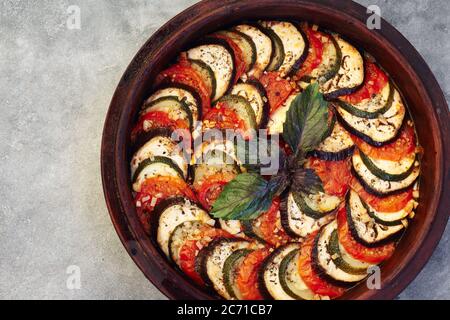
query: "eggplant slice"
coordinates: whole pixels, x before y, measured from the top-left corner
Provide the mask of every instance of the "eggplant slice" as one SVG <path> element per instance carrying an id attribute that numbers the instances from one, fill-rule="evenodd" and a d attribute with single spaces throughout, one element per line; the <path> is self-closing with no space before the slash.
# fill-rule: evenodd
<path id="1" fill-rule="evenodd" d="M 310 153 L 311 156 L 319 158 L 326 161 L 340 161 L 345 159 L 349 157 L 353 153 L 354 149 L 354 143 L 350 135 L 340 124 L 336 122 L 330 135 L 323 141 L 320 144 L 315 150 Z"/>

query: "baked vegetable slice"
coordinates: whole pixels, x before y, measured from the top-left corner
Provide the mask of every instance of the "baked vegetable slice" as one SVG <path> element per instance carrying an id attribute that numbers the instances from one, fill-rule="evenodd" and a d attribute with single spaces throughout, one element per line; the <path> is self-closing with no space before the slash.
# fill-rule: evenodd
<path id="1" fill-rule="evenodd" d="M 144 103 L 143 109 L 140 115 L 142 117 L 151 112 L 162 112 L 167 114 L 169 118 L 175 121 L 179 120 L 183 120 L 187 122 L 190 129 L 192 132 L 194 122 L 193 115 L 189 106 L 185 100 L 181 100 L 181 102 L 177 96 L 165 96 L 149 102 Z M 148 131 L 146 128 L 144 128 L 144 131 Z"/>
<path id="2" fill-rule="evenodd" d="M 240 119 L 244 121 L 246 129 L 251 129 L 256 130 L 257 128 L 256 116 L 254 111 L 249 101 L 246 100 L 243 96 L 235 94 L 231 94 L 222 97 L 217 103 L 223 105 L 232 110 L 238 115 Z"/>
<path id="3" fill-rule="evenodd" d="M 381 179 L 388 181 L 401 181 L 407 178 L 411 173 L 414 169 L 415 166 L 419 164 L 416 154 L 411 154 L 404 158 L 399 161 L 394 161 L 378 159 L 373 159 L 366 155 L 361 151 L 359 151 L 360 158 L 366 167 L 376 176 Z"/>
<path id="4" fill-rule="evenodd" d="M 337 122 L 335 122 L 330 135 L 322 141 L 316 149 L 310 153 L 311 156 L 316 157 L 323 160 L 330 161 L 340 161 L 345 159 L 349 157 L 353 153 L 354 149 L 354 143 L 350 134 Z"/>
<path id="5" fill-rule="evenodd" d="M 154 129 L 142 135 L 141 137 L 146 139 L 146 142 L 141 145 L 137 145 L 134 147 L 138 150 L 134 154 L 131 161 L 131 176 L 133 177 L 142 162 L 147 159 L 157 157 L 166 157 L 172 160 L 183 173 L 183 178 L 186 180 L 188 172 L 188 161 L 184 158 L 183 149 L 179 141 L 172 140 L 172 130 L 165 128 L 163 129 Z M 140 140 L 139 143 L 143 143 Z"/>
<path id="6" fill-rule="evenodd" d="M 236 84 L 232 89 L 231 94 L 236 95 L 242 96 L 248 101 L 252 108 L 254 112 L 256 120 L 256 124 L 258 128 L 263 128 L 267 125 L 268 117 L 270 111 L 270 107 L 268 101 L 265 89 L 259 81 L 255 79 L 250 79 L 245 82 Z"/>
<path id="7" fill-rule="evenodd" d="M 355 116 L 362 118 L 374 119 L 378 118 L 382 114 L 386 113 L 393 104 L 395 88 L 390 80 L 379 93 L 373 95 L 369 98 L 355 104 L 350 103 L 342 100 L 337 102 L 338 105 L 345 110 Z"/>
<path id="8" fill-rule="evenodd" d="M 340 36 L 336 34 L 332 34 L 340 49 L 341 55 L 340 66 L 338 72 L 329 80 L 321 84 L 321 88 L 323 92 L 328 99 L 332 99 L 342 95 L 350 94 L 358 89 L 363 84 L 364 78 L 364 61 L 360 52 L 346 41 Z"/>
<path id="9" fill-rule="evenodd" d="M 343 126 L 351 133 L 368 143 L 374 146 L 382 146 L 395 140 L 402 127 L 406 113 L 406 109 L 399 93 L 396 89 L 393 96 L 392 106 L 383 114 L 374 119 L 357 117 L 340 106 L 337 107 L 337 112 L 338 118 Z"/>
<path id="10" fill-rule="evenodd" d="M 264 262 L 259 272 L 259 286 L 262 293 L 264 297 L 268 299 L 285 300 L 294 300 L 295 298 L 290 295 L 283 287 L 281 279 L 285 277 L 285 269 L 282 275 L 280 271 L 280 266 L 283 260 L 287 255 L 293 251 L 297 251 L 301 246 L 297 243 L 290 243 L 276 249 Z"/>
<path id="11" fill-rule="evenodd" d="M 375 175 L 365 164 L 362 159 L 359 151 L 356 151 L 353 156 L 352 159 L 353 170 L 355 175 L 367 191 L 368 192 L 378 196 L 386 196 L 392 194 L 401 192 L 407 189 L 413 185 L 416 181 L 420 173 L 420 165 L 414 165 L 412 170 L 407 177 L 402 180 L 396 181 L 391 181 L 382 179 Z"/>
<path id="12" fill-rule="evenodd" d="M 218 34 L 222 34 L 228 37 L 238 45 L 242 52 L 244 61 L 246 66 L 245 71 L 246 73 L 250 71 L 253 67 L 256 61 L 257 53 L 256 46 L 251 37 L 244 33 L 238 30 L 234 29 L 232 30 L 225 30 L 217 32 Z"/>
<path id="13" fill-rule="evenodd" d="M 304 34 L 302 30 L 293 23 L 285 21 L 262 21 L 261 24 L 266 29 L 273 31 L 281 42 L 283 49 L 284 55 L 280 54 L 276 62 L 268 68 L 268 71 L 279 71 L 281 76 L 291 76 L 296 73 L 308 55 L 308 50 L 309 46 L 306 35 Z"/>
<path id="14" fill-rule="evenodd" d="M 254 77 L 259 78 L 268 65 L 271 59 L 272 53 L 272 43 L 271 39 L 263 32 L 259 26 L 246 24 L 242 24 L 235 27 L 234 29 L 250 37 L 255 45 L 256 53 L 256 60 L 252 68 L 247 73 L 249 77 Z"/>
<path id="15" fill-rule="evenodd" d="M 212 219 L 207 212 L 200 208 L 195 204 L 183 197 L 176 197 L 165 200 L 158 204 L 154 211 L 153 222 L 151 225 L 153 230 L 152 231 L 154 238 L 165 255 L 170 258 L 169 253 L 169 243 L 171 235 L 176 228 L 181 224 L 188 221 L 198 221 L 202 223 L 209 223 Z"/>
<path id="16" fill-rule="evenodd" d="M 132 178 L 133 184 L 133 189 L 135 192 L 139 192 L 144 181 L 149 178 L 159 176 L 178 177 L 184 180 L 184 175 L 182 170 L 178 166 L 171 158 L 160 156 L 155 156 L 151 158 L 148 158 L 142 161 L 137 168 Z"/>
<path id="17" fill-rule="evenodd" d="M 185 243 L 188 238 L 193 237 L 196 233 L 200 233 L 201 228 L 206 225 L 200 221 L 195 220 L 193 221 L 187 221 L 182 223 L 177 226 L 171 234 L 169 238 L 168 248 L 169 250 L 169 256 L 175 264 L 176 263 L 179 267 L 180 263 L 179 254 L 181 248 Z"/>
<path id="18" fill-rule="evenodd" d="M 334 215 L 332 213 L 340 203 L 339 198 L 335 197 L 326 196 L 327 200 L 321 204 L 315 200 L 309 201 L 309 205 L 313 206 L 314 209 L 307 205 L 302 196 L 296 195 L 292 192 L 290 192 L 287 198 L 286 207 L 281 210 L 281 222 L 283 227 L 287 234 L 294 238 L 305 237 L 315 232 L 334 219 Z"/>
<path id="19" fill-rule="evenodd" d="M 316 295 L 310 290 L 301 277 L 299 273 L 298 261 L 299 251 L 298 249 L 294 249 L 287 254 L 283 259 L 280 264 L 279 274 L 280 282 L 281 286 L 286 293 L 294 299 L 301 300 L 312 300 L 316 298 Z"/>
<path id="20" fill-rule="evenodd" d="M 199 257 L 200 266 L 200 273 L 205 282 L 210 285 L 223 297 L 229 300 L 233 298 L 229 293 L 225 285 L 224 270 L 225 263 L 228 258 L 233 252 L 244 249 L 250 250 L 258 248 L 258 246 L 251 242 L 245 241 L 238 239 L 229 239 L 221 238 L 211 242 L 203 252 L 203 257 Z"/>
<path id="21" fill-rule="evenodd" d="M 201 101 L 199 96 L 195 89 L 189 87 L 185 85 L 177 84 L 171 84 L 171 85 L 160 89 L 155 92 L 146 102 L 149 103 L 163 97 L 176 97 L 180 101 L 184 101 L 188 106 L 191 112 L 192 116 L 194 122 L 200 121 L 201 117 Z"/>
<path id="22" fill-rule="evenodd" d="M 335 262 L 336 254 L 329 250 L 332 235 L 336 232 L 338 226 L 335 220 L 323 227 L 316 237 L 314 247 L 312 252 L 315 265 L 320 271 L 321 275 L 332 282 L 337 282 L 343 284 L 348 284 L 359 281 L 365 278 L 368 275 L 364 271 L 360 272 L 349 272 L 340 268 Z"/>
<path id="23" fill-rule="evenodd" d="M 247 249 L 239 249 L 241 250 L 234 251 L 225 261 L 223 268 L 223 276 L 225 287 L 227 291 L 231 298 L 241 300 L 242 298 L 239 289 L 236 284 L 236 276 L 237 270 L 243 261 L 249 254 L 253 252 L 253 250 Z"/>
<path id="24" fill-rule="evenodd" d="M 386 225 L 380 224 L 372 217 L 368 208 L 358 195 L 357 193 L 351 190 L 347 197 L 346 208 L 348 222 L 350 231 L 355 239 L 362 244 L 366 246 L 371 247 L 378 245 L 382 242 L 390 241 L 397 233 L 404 229 L 405 225 L 407 225 L 407 220 L 391 225 Z"/>
<path id="25" fill-rule="evenodd" d="M 233 52 L 226 42 L 219 39 L 208 39 L 204 41 L 209 44 L 203 44 L 187 51 L 187 58 L 193 60 L 200 60 L 210 67 L 214 74 L 216 86 L 212 96 L 213 101 L 217 100 L 225 94 L 231 87 L 234 82 L 235 72 L 235 67 L 234 63 Z"/>
<path id="26" fill-rule="evenodd" d="M 205 62 L 199 59 L 188 59 L 189 62 L 191 66 L 199 75 L 202 79 L 205 84 L 213 95 L 216 91 L 217 85 L 216 81 L 216 77 L 212 68 Z"/>

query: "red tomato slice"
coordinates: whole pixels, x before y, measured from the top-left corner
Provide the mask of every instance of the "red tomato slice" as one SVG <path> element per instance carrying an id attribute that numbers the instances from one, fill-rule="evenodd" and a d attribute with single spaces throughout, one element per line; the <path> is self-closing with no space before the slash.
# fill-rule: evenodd
<path id="1" fill-rule="evenodd" d="M 213 34 L 212 37 L 225 40 L 231 48 L 233 50 L 234 56 L 234 60 L 236 73 L 233 85 L 236 84 L 236 83 L 245 72 L 246 68 L 244 57 L 244 55 L 240 47 L 229 37 L 223 34 Z"/>
<path id="2" fill-rule="evenodd" d="M 380 198 L 367 192 L 359 182 L 356 178 L 352 178 L 351 183 L 351 188 L 367 203 L 376 210 L 382 212 L 395 212 L 399 211 L 405 207 L 413 197 L 413 187 L 401 193 L 388 196 Z"/>
<path id="3" fill-rule="evenodd" d="M 391 243 L 377 247 L 371 248 L 362 245 L 354 239 L 350 232 L 347 219 L 346 209 L 344 205 L 338 212 L 337 216 L 338 228 L 338 235 L 339 241 L 346 251 L 354 258 L 368 263 L 377 264 L 389 258 L 393 253 L 395 249 L 394 243 Z"/>
<path id="4" fill-rule="evenodd" d="M 208 113 L 206 113 L 203 119 L 203 123 L 204 129 L 230 129 L 238 131 L 243 137 L 247 138 L 251 138 L 251 133 L 247 127 L 245 121 L 240 118 L 232 109 L 226 106 L 226 102 L 219 102 L 214 108 L 210 109 Z"/>
<path id="5" fill-rule="evenodd" d="M 314 31 L 312 28 L 308 27 L 309 28 L 304 28 L 309 44 L 309 52 L 307 57 L 302 66 L 297 73 L 295 77 L 296 79 L 300 79 L 305 76 L 311 74 L 311 72 L 319 66 L 322 61 L 323 57 L 323 46 L 324 44 L 322 39 L 328 36 L 318 31 Z"/>
<path id="6" fill-rule="evenodd" d="M 417 151 L 422 151 L 416 147 L 416 139 L 414 130 L 413 125 L 405 124 L 397 139 L 390 143 L 381 147 L 376 147 L 372 146 L 356 136 L 352 135 L 352 139 L 359 149 L 365 154 L 375 159 L 379 159 L 395 161 L 399 161 Z"/>
<path id="7" fill-rule="evenodd" d="M 350 159 L 346 159 L 341 161 L 327 161 L 312 157 L 307 160 L 306 167 L 316 170 L 315 171 L 322 181 L 324 189 L 327 194 L 343 197 L 346 193 L 349 187 L 349 184 L 352 178 L 351 171 L 351 164 Z"/>
<path id="8" fill-rule="evenodd" d="M 377 94 L 386 86 L 388 82 L 388 78 L 386 74 L 373 62 L 366 58 L 364 64 L 365 70 L 365 74 L 364 83 L 362 87 L 354 93 L 340 98 L 345 101 L 352 104 L 356 104 Z"/>
<path id="9" fill-rule="evenodd" d="M 280 198 L 274 199 L 272 204 L 268 211 L 257 218 L 257 223 L 259 223 L 258 230 L 259 228 L 261 238 L 262 238 L 269 244 L 273 246 L 277 247 L 286 243 L 290 241 L 290 237 L 285 232 L 281 225 L 280 208 Z"/>
<path id="10" fill-rule="evenodd" d="M 233 236 L 227 232 L 221 229 L 218 229 L 206 226 L 202 228 L 198 236 L 194 239 L 190 239 L 185 242 L 180 249 L 179 255 L 180 267 L 183 272 L 197 283 L 203 285 L 205 284 L 202 279 L 196 270 L 196 258 L 199 252 L 202 248 L 206 246 L 212 241 L 217 238 L 233 238 Z"/>
<path id="11" fill-rule="evenodd" d="M 142 184 L 141 191 L 137 193 L 135 198 L 138 217 L 147 233 L 150 229 L 149 222 L 149 216 L 157 204 L 167 198 L 174 196 L 183 196 L 193 201 L 197 201 L 196 195 L 188 184 L 183 179 L 175 177 L 167 177 L 161 176 L 149 178 Z"/>
<path id="12" fill-rule="evenodd" d="M 199 201 L 205 209 L 210 210 L 213 203 L 218 197 L 222 191 L 224 186 L 233 179 L 234 179 L 235 175 L 231 173 L 227 172 L 228 173 L 218 173 L 210 176 L 203 180 L 202 185 L 194 185 L 194 187 L 197 192 Z"/>
<path id="13" fill-rule="evenodd" d="M 173 130 L 180 129 L 184 129 L 189 130 L 189 125 L 188 121 L 180 119 L 174 120 L 169 117 L 167 113 L 160 111 L 152 111 L 147 113 L 140 117 L 138 122 L 132 131 L 131 136 L 132 141 L 134 142 L 140 133 L 144 132 L 144 123 L 146 123 L 146 127 L 151 129 L 158 128 L 170 128 Z"/>
<path id="14" fill-rule="evenodd" d="M 294 90 L 289 81 L 281 77 L 278 72 L 265 72 L 260 79 L 261 84 L 263 85 L 266 90 L 267 96 L 269 101 L 270 109 L 270 114 L 271 114 L 280 107 L 283 103 L 290 95 L 293 90 Z"/>
<path id="15" fill-rule="evenodd" d="M 323 296 L 327 296 L 331 298 L 336 298 L 340 296 L 345 292 L 344 288 L 338 287 L 333 285 L 321 278 L 313 268 L 312 253 L 315 237 L 318 234 L 316 233 L 309 236 L 302 245 L 300 250 L 300 254 L 298 260 L 298 267 L 299 273 L 301 277 L 310 290 L 319 295 Z"/>
<path id="16" fill-rule="evenodd" d="M 266 248 L 256 250 L 246 256 L 236 270 L 236 278 L 235 276 L 236 285 L 240 293 L 243 300 L 264 300 L 259 290 L 258 277 L 259 269 L 263 261 L 270 255 L 270 251 Z"/>
<path id="17" fill-rule="evenodd" d="M 208 88 L 200 76 L 191 66 L 186 57 L 183 54 L 180 58 L 178 63 L 170 67 L 159 74 L 156 80 L 156 84 L 159 85 L 163 83 L 177 83 L 186 85 L 191 87 L 195 89 L 199 95 L 201 100 L 203 114 L 210 108 L 211 104 L 210 97 L 212 93 L 212 88 Z"/>

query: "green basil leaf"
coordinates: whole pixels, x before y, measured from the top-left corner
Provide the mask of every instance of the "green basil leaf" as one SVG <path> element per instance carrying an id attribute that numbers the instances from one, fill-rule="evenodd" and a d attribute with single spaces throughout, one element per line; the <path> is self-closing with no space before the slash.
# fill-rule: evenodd
<path id="1" fill-rule="evenodd" d="M 306 153 L 315 149 L 322 141 L 328 128 L 328 104 L 324 99 L 323 94 L 319 92 L 319 85 L 316 83 L 310 85 L 300 94 L 292 102 L 286 116 L 286 120 L 283 127 L 283 137 L 298 158 L 304 157 Z"/>
<path id="2" fill-rule="evenodd" d="M 238 175 L 226 185 L 212 207 L 211 214 L 216 218 L 221 218 L 227 220 L 250 220 L 255 218 L 260 214 L 268 210 L 278 187 L 277 183 L 265 180 L 260 175 L 252 173 L 244 173 Z"/>

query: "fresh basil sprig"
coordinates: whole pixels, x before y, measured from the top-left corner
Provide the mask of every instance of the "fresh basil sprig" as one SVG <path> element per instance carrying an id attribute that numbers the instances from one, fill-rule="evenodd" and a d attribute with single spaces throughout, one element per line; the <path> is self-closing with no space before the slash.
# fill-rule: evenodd
<path id="1" fill-rule="evenodd" d="M 278 196 L 290 186 L 292 191 L 304 194 L 316 193 L 323 190 L 322 182 L 314 171 L 303 167 L 307 153 L 315 149 L 325 137 L 328 127 L 328 104 L 324 99 L 318 88 L 318 84 L 312 84 L 296 97 L 291 104 L 287 113 L 282 135 L 284 139 L 292 149 L 293 155 L 285 157 L 283 152 L 282 161 L 279 172 L 268 180 L 253 172 L 240 174 L 227 184 L 213 205 L 211 213 L 214 217 L 226 220 L 251 220 L 268 210 L 274 197 Z"/>

